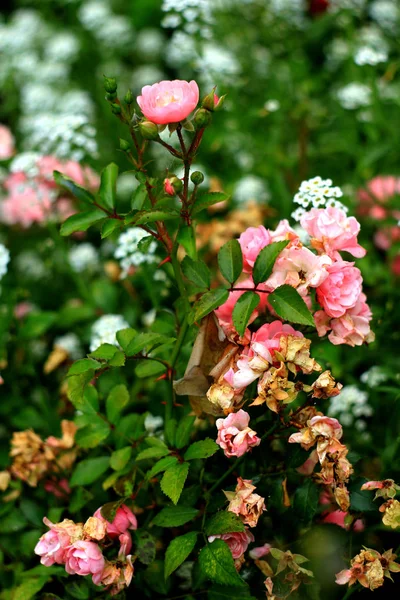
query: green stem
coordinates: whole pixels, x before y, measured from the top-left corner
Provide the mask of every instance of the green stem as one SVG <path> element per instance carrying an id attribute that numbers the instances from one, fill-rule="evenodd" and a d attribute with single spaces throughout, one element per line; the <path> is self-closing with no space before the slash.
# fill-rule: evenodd
<path id="1" fill-rule="evenodd" d="M 171 262 L 174 272 L 174 274 L 178 289 L 181 296 L 185 302 L 187 310 L 190 310 L 190 303 L 188 299 L 186 290 L 182 275 L 180 264 L 177 255 L 178 250 L 179 246 L 178 242 L 175 242 L 172 249 L 171 256 Z"/>
<path id="2" fill-rule="evenodd" d="M 165 424 L 169 422 L 172 417 L 173 412 L 174 396 L 173 380 L 174 374 L 174 370 L 180 351 L 185 339 L 189 326 L 188 321 L 186 316 L 183 321 L 181 325 L 178 337 L 176 341 L 175 346 L 172 353 L 169 372 L 170 372 L 170 383 L 171 387 L 170 394 L 168 395 L 165 407 Z"/>

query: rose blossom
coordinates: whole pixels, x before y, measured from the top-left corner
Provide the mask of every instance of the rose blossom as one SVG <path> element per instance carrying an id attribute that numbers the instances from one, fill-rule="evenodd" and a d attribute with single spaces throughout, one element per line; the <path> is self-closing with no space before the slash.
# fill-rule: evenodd
<path id="1" fill-rule="evenodd" d="M 127 556 L 124 564 L 119 557 L 118 562 L 111 562 L 107 561 L 101 579 L 101 585 L 108 586 L 112 586 L 109 591 L 111 595 L 117 595 L 124 587 L 128 587 L 130 585 L 134 571 L 131 556 Z"/>
<path id="2" fill-rule="evenodd" d="M 259 445 L 261 441 L 257 436 L 256 432 L 249 428 L 250 415 L 241 409 L 236 413 L 232 413 L 225 419 L 217 419 L 216 424 L 218 431 L 218 436 L 216 442 L 224 451 L 225 455 L 229 458 L 234 456 L 239 457 L 248 452 L 251 448 Z"/>
<path id="3" fill-rule="evenodd" d="M 260 225 L 259 227 L 249 227 L 241 234 L 238 240 L 241 247 L 243 258 L 243 270 L 247 273 L 251 273 L 258 255 L 261 250 L 266 246 L 270 244 L 272 240 L 269 231 L 264 226 Z"/>
<path id="4" fill-rule="evenodd" d="M 392 176 L 378 176 L 369 181 L 365 189 L 361 189 L 358 193 L 361 203 L 366 205 L 377 202 L 384 203 L 395 195 L 400 193 L 400 178 Z"/>
<path id="5" fill-rule="evenodd" d="M 81 524 L 76 524 L 72 521 L 68 519 L 64 519 L 61 523 L 54 524 L 45 517 L 42 521 L 51 529 L 43 535 L 42 535 L 34 550 L 35 554 L 41 556 L 41 564 L 48 566 L 55 564 L 64 564 L 66 560 L 66 553 L 71 544 L 80 539 L 83 533 L 83 528 Z"/>
<path id="6" fill-rule="evenodd" d="M 249 553 L 249 556 L 256 561 L 270 553 L 271 545 L 267 543 L 262 546 L 253 548 Z"/>
<path id="7" fill-rule="evenodd" d="M 317 287 L 321 285 L 328 276 L 328 268 L 332 263 L 331 258 L 326 255 L 318 256 L 303 246 L 289 246 L 282 251 L 275 262 L 273 269 L 273 273 L 265 283 L 272 290 L 282 285 L 287 284 L 296 288 L 301 295 L 306 296 L 309 287 Z"/>
<path id="8" fill-rule="evenodd" d="M 355 306 L 360 296 L 362 289 L 362 278 L 360 270 L 352 265 L 355 263 L 339 260 L 328 267 L 329 276 L 317 288 L 317 299 L 327 315 L 336 318 L 343 316 L 347 311 Z"/>
<path id="9" fill-rule="evenodd" d="M 145 117 L 154 123 L 159 124 L 164 124 L 175 123 L 184 120 L 195 108 L 199 100 L 199 91 L 197 83 L 193 80 L 189 82 L 178 80 L 172 81 L 163 81 L 151 85 L 147 85 L 142 88 L 142 94 L 138 96 L 137 101 Z"/>
<path id="10" fill-rule="evenodd" d="M 370 343 L 376 338 L 370 327 L 370 322 L 372 315 L 370 308 L 366 303 L 366 298 L 365 294 L 361 293 L 355 306 L 349 310 L 339 318 L 330 320 L 324 311 L 318 311 L 315 315 L 315 320 L 317 327 L 318 335 L 323 335 L 332 328 L 332 332 L 327 337 L 333 345 L 346 344 L 353 347 L 361 345 L 365 342 Z"/>
<path id="11" fill-rule="evenodd" d="M 299 242 L 299 236 L 293 228 L 289 224 L 288 220 L 284 219 L 279 222 L 277 228 L 274 230 L 269 230 L 270 235 L 271 237 L 271 241 L 274 242 L 286 240 L 290 240 L 292 242 Z"/>
<path id="12" fill-rule="evenodd" d="M 97 518 L 106 522 L 107 530 L 107 534 L 111 537 L 115 537 L 125 533 L 128 529 L 135 530 L 137 529 L 137 521 L 136 517 L 130 509 L 124 504 L 117 509 L 116 514 L 112 523 L 108 522 L 104 518 L 101 513 L 101 508 L 97 509 L 93 516 Z"/>
<path id="13" fill-rule="evenodd" d="M 208 537 L 208 541 L 211 543 L 216 539 L 221 539 L 227 543 L 232 554 L 233 560 L 240 558 L 247 550 L 249 544 L 254 541 L 254 537 L 252 533 L 247 529 L 243 532 L 235 532 L 211 536 Z"/>
<path id="14" fill-rule="evenodd" d="M 0 160 L 6 160 L 10 158 L 14 155 L 15 151 L 14 144 L 14 138 L 10 130 L 5 126 L 0 124 Z"/>
<path id="15" fill-rule="evenodd" d="M 222 328 L 227 336 L 234 331 L 234 328 L 232 320 L 232 313 L 237 300 L 246 292 L 242 291 L 233 291 L 229 293 L 228 300 L 217 309 L 214 311 Z M 258 284 L 257 289 L 261 291 L 259 292 L 260 301 L 257 307 L 253 312 L 249 320 L 248 324 L 250 324 L 258 317 L 260 313 L 265 312 L 267 305 L 267 299 L 268 295 L 266 292 L 266 286 L 263 284 Z M 251 277 L 238 283 L 238 287 L 254 290 L 257 293 L 254 289 L 254 283 Z"/>
<path id="16" fill-rule="evenodd" d="M 259 518 L 264 510 L 266 510 L 264 498 L 252 492 L 257 488 L 252 485 L 251 480 L 245 480 L 239 477 L 237 481 L 237 485 L 234 492 L 229 492 L 223 491 L 229 502 L 227 510 L 239 516 L 244 524 L 254 527 L 256 526 Z"/>
<path id="17" fill-rule="evenodd" d="M 333 207 L 329 207 L 322 209 L 313 208 L 302 216 L 300 223 L 310 236 L 312 245 L 318 252 L 327 254 L 333 258 L 338 259 L 340 258 L 338 251 L 346 251 L 358 258 L 365 256 L 366 250 L 359 245 L 357 241 L 357 236 L 360 230 L 360 223 L 353 217 L 347 217 L 343 210 Z"/>
<path id="18" fill-rule="evenodd" d="M 307 422 L 307 426 L 302 429 L 298 432 L 291 435 L 288 439 L 289 443 L 300 443 L 305 450 L 309 450 L 317 442 L 317 451 L 320 464 L 324 461 L 327 453 L 341 452 L 346 448 L 339 442 L 343 433 L 342 427 L 337 419 L 330 417 L 317 415 Z"/>
<path id="19" fill-rule="evenodd" d="M 96 543 L 88 541 L 79 540 L 69 547 L 66 553 L 65 562 L 65 569 L 68 574 L 75 574 L 83 576 L 92 575 L 93 584 L 100 585 L 101 578 L 105 565 L 105 560 L 100 548 Z"/>
<path id="20" fill-rule="evenodd" d="M 52 192 L 47 185 L 33 181 L 29 181 L 24 174 L 14 174 L 4 181 L 4 186 L 9 190 L 9 194 L 0 204 L 0 217 L 2 222 L 9 225 L 18 224 L 25 228 L 29 227 L 34 223 L 43 223 L 49 216 L 51 211 L 53 199 Z M 21 175 L 17 180 L 16 175 Z"/>

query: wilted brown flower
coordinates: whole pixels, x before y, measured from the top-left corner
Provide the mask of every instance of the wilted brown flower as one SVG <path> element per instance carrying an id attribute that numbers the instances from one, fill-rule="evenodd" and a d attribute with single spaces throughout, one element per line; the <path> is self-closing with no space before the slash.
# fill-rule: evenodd
<path id="1" fill-rule="evenodd" d="M 288 404 L 295 400 L 298 393 L 294 382 L 288 380 L 288 371 L 283 361 L 278 368 L 271 367 L 263 373 L 258 383 L 258 396 L 251 405 L 260 405 L 265 402 L 271 411 L 278 413 L 282 404 Z"/>
<path id="2" fill-rule="evenodd" d="M 374 590 L 383 585 L 385 576 L 391 579 L 390 572 L 400 572 L 400 564 L 395 562 L 396 556 L 391 550 L 385 551 L 382 555 L 373 549 L 365 548 L 351 560 L 351 567 L 342 571 L 336 575 L 336 583 L 343 585 L 347 584 L 352 585 L 358 581 L 363 587 Z"/>
<path id="3" fill-rule="evenodd" d="M 330 370 L 326 370 L 315 380 L 311 387 L 312 389 L 312 397 L 317 398 L 326 399 L 332 397 L 337 396 L 342 388 L 343 387 L 341 383 L 337 383 L 331 374 Z"/>
<path id="4" fill-rule="evenodd" d="M 251 480 L 245 480 L 239 477 L 237 481 L 237 485 L 234 492 L 223 491 L 229 502 L 227 510 L 239 516 L 244 524 L 254 527 L 256 526 L 259 518 L 264 510 L 266 510 L 264 498 L 253 492 L 257 488 L 252 485 Z"/>
<path id="5" fill-rule="evenodd" d="M 383 524 L 390 527 L 394 529 L 400 527 L 400 502 L 395 499 L 389 499 L 385 504 L 380 507 L 380 511 L 384 505 L 384 514 L 382 520 Z"/>
<path id="6" fill-rule="evenodd" d="M 310 357 L 310 350 L 311 340 L 304 337 L 300 337 L 292 335 L 288 335 L 280 337 L 280 347 L 279 352 L 275 350 L 275 357 L 280 360 L 286 363 L 289 370 L 296 375 L 299 369 L 305 374 L 309 374 L 315 371 L 321 371 L 322 369 L 320 365 L 314 359 Z"/>

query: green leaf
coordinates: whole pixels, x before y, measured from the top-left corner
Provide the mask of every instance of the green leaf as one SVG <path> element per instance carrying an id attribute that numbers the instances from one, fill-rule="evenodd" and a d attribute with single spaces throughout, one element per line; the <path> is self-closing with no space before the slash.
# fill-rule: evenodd
<path id="1" fill-rule="evenodd" d="M 12 596 L 12 600 L 30 600 L 36 597 L 37 593 L 42 589 L 49 579 L 50 579 L 51 575 L 28 579 L 13 589 Z"/>
<path id="2" fill-rule="evenodd" d="M 136 461 L 147 460 L 153 458 L 161 458 L 169 454 L 169 452 L 168 448 L 158 447 L 151 447 L 153 448 L 148 448 L 142 451 L 137 455 L 136 460 Z"/>
<path id="3" fill-rule="evenodd" d="M 126 329 L 119 330 L 116 334 L 116 338 L 119 344 L 125 352 L 127 348 L 131 341 L 137 336 L 137 332 L 132 328 L 124 328 Z"/>
<path id="4" fill-rule="evenodd" d="M 112 501 L 105 504 L 101 507 L 101 514 L 104 519 L 110 523 L 114 521 L 116 514 L 118 510 L 124 503 L 124 498 L 120 498 L 120 499 L 116 501 Z"/>
<path id="5" fill-rule="evenodd" d="M 33 339 L 39 337 L 44 333 L 54 324 L 57 319 L 57 314 L 53 312 L 48 312 L 44 311 L 40 313 L 31 313 L 26 316 L 22 325 L 19 330 L 19 334 L 22 338 L 29 339 Z"/>
<path id="6" fill-rule="evenodd" d="M 116 184 L 118 176 L 118 167 L 115 163 L 111 163 L 102 170 L 101 176 L 101 180 L 99 192 L 99 196 L 102 206 L 110 210 L 114 210 L 116 199 Z"/>
<path id="7" fill-rule="evenodd" d="M 79 375 L 84 373 L 91 369 L 96 370 L 102 367 L 101 363 L 91 358 L 86 358 L 75 361 L 68 371 L 68 376 L 75 375 Z"/>
<path id="8" fill-rule="evenodd" d="M 222 288 L 218 288 L 209 291 L 202 295 L 200 299 L 195 303 L 194 307 L 194 311 L 192 315 L 192 322 L 198 322 L 204 317 L 227 301 L 229 294 L 228 290 Z"/>
<path id="9" fill-rule="evenodd" d="M 241 247 L 237 239 L 232 239 L 222 246 L 218 253 L 218 260 L 219 268 L 222 274 L 227 281 L 232 284 L 236 281 L 242 272 L 243 268 L 243 260 Z"/>
<path id="10" fill-rule="evenodd" d="M 164 574 L 165 579 L 171 575 L 188 557 L 194 549 L 197 539 L 197 532 L 189 532 L 189 533 L 179 536 L 170 542 L 165 555 Z"/>
<path id="11" fill-rule="evenodd" d="M 125 354 L 121 351 L 117 349 L 113 356 L 108 362 L 109 366 L 116 367 L 120 367 L 125 365 L 125 361 L 126 359 Z"/>
<path id="12" fill-rule="evenodd" d="M 171 209 L 167 211 L 154 209 L 155 210 L 141 211 L 138 212 L 134 215 L 128 215 L 125 220 L 126 225 L 132 224 L 137 225 L 143 225 L 157 221 L 162 221 L 179 218 L 179 212 Z"/>
<path id="13" fill-rule="evenodd" d="M 128 403 L 130 398 L 128 390 L 124 384 L 119 384 L 112 389 L 109 394 L 106 401 L 106 412 L 107 418 L 111 423 L 115 424 L 118 420 L 123 409 Z"/>
<path id="14" fill-rule="evenodd" d="M 166 370 L 166 366 L 158 362 L 149 360 L 142 360 L 137 362 L 135 369 L 135 374 L 140 378 L 159 376 Z"/>
<path id="15" fill-rule="evenodd" d="M 199 555 L 199 564 L 201 572 L 210 580 L 221 585 L 240 586 L 245 584 L 238 574 L 235 567 L 231 552 L 227 544 L 220 539 L 216 539 L 202 549 Z"/>
<path id="16" fill-rule="evenodd" d="M 244 532 L 245 528 L 243 523 L 239 517 L 233 513 L 228 511 L 220 511 L 208 520 L 205 527 L 205 532 L 207 536 L 224 534 L 227 533 L 240 532 Z"/>
<path id="17" fill-rule="evenodd" d="M 134 210 L 139 211 L 143 209 L 145 203 L 148 198 L 147 194 L 147 190 L 144 184 L 145 183 L 141 183 L 133 193 L 131 200 L 131 209 Z"/>
<path id="18" fill-rule="evenodd" d="M 94 351 L 89 354 L 90 359 L 91 358 L 109 361 L 115 354 L 118 350 L 117 347 L 112 344 L 107 343 L 103 343 Z"/>
<path id="19" fill-rule="evenodd" d="M 179 463 L 166 470 L 160 483 L 162 491 L 171 499 L 174 504 L 177 504 L 183 489 L 189 470 L 189 464 L 185 462 L 186 463 Z"/>
<path id="20" fill-rule="evenodd" d="M 194 228 L 191 226 L 185 226 L 181 225 L 177 235 L 177 242 L 182 245 L 185 250 L 187 254 L 190 258 L 195 259 L 197 254 L 196 245 L 196 241 L 194 232 Z"/>
<path id="21" fill-rule="evenodd" d="M 106 217 L 105 213 L 100 209 L 96 208 L 91 210 L 75 214 L 69 217 L 62 225 L 60 229 L 60 234 L 63 236 L 67 236 L 75 232 L 80 231 L 85 231 L 92 225 Z"/>
<path id="22" fill-rule="evenodd" d="M 84 202 L 88 204 L 93 204 L 95 200 L 94 196 L 88 191 L 76 183 L 68 177 L 57 171 L 54 171 L 53 174 L 55 182 L 60 186 L 66 189 L 74 196 L 79 200 Z"/>
<path id="23" fill-rule="evenodd" d="M 195 416 L 186 415 L 180 422 L 176 432 L 175 439 L 175 445 L 177 449 L 181 449 L 186 446 L 189 442 L 191 434 L 193 430 L 193 425 L 196 418 Z"/>
<path id="24" fill-rule="evenodd" d="M 98 446 L 107 438 L 110 433 L 110 427 L 106 421 L 97 415 L 93 414 L 90 417 L 90 422 L 84 427 L 78 430 L 75 437 L 76 444 L 80 447 L 85 449 L 94 448 Z"/>
<path id="25" fill-rule="evenodd" d="M 137 354 L 141 352 L 146 348 L 148 350 L 156 345 L 163 343 L 167 340 L 172 339 L 160 334 L 152 332 L 147 333 L 143 333 L 137 334 L 127 346 L 125 350 L 127 355 L 128 356 L 132 356 Z"/>
<path id="26" fill-rule="evenodd" d="M 206 264 L 202 261 L 198 260 L 194 260 L 186 255 L 181 264 L 182 269 L 185 276 L 188 280 L 194 283 L 197 287 L 202 288 L 210 288 L 210 272 Z"/>
<path id="27" fill-rule="evenodd" d="M 225 201 L 229 199 L 229 195 L 223 192 L 211 192 L 199 195 L 194 204 L 192 212 L 193 216 L 197 214 L 206 208 L 217 203 Z"/>
<path id="28" fill-rule="evenodd" d="M 132 446 L 127 446 L 115 451 L 111 454 L 110 461 L 110 465 L 113 470 L 118 471 L 122 470 L 126 466 L 130 459 L 132 454 Z"/>
<path id="29" fill-rule="evenodd" d="M 248 291 L 241 295 L 235 305 L 232 314 L 232 318 L 234 326 L 239 335 L 243 336 L 246 330 L 246 328 L 253 312 L 257 307 L 260 301 L 260 296 L 256 293 L 252 291 Z"/>
<path id="30" fill-rule="evenodd" d="M 317 486 L 311 478 L 308 478 L 301 486 L 297 488 L 294 497 L 293 506 L 293 510 L 295 513 L 297 518 L 303 523 L 308 525 L 312 520 L 317 511 L 319 502 L 319 491 Z"/>
<path id="31" fill-rule="evenodd" d="M 214 454 L 220 447 L 210 438 L 206 438 L 205 440 L 198 441 L 189 446 L 184 455 L 184 460 L 203 459 L 208 458 Z"/>
<path id="32" fill-rule="evenodd" d="M 251 595 L 250 590 L 246 588 L 239 589 L 231 586 L 227 586 L 213 585 L 211 589 L 208 592 L 208 600 L 257 600 L 255 597 Z"/>
<path id="33" fill-rule="evenodd" d="M 181 526 L 194 519 L 199 513 L 198 509 L 182 506 L 174 506 L 172 507 L 166 507 L 161 510 L 156 516 L 153 520 L 153 524 L 162 527 L 177 527 Z"/>
<path id="34" fill-rule="evenodd" d="M 177 457 L 173 456 L 165 456 L 155 463 L 151 469 L 146 473 L 146 478 L 149 479 L 175 465 L 178 461 Z"/>
<path id="35" fill-rule="evenodd" d="M 108 218 L 103 224 L 101 230 L 101 239 L 104 239 L 111 235 L 115 231 L 121 228 L 121 220 L 113 218 Z"/>
<path id="36" fill-rule="evenodd" d="M 85 459 L 78 463 L 74 471 L 70 480 L 70 487 L 89 485 L 96 481 L 102 474 L 106 472 L 109 467 L 110 459 L 108 456 L 95 457 L 97 458 Z"/>
<path id="37" fill-rule="evenodd" d="M 94 370 L 89 370 L 79 375 L 75 375 L 68 377 L 67 381 L 68 385 L 68 397 L 72 404 L 77 408 L 81 408 L 84 403 L 84 393 L 86 387 L 92 379 L 94 375 Z"/>
<path id="38" fill-rule="evenodd" d="M 141 563 L 147 565 L 151 564 L 154 560 L 156 555 L 156 543 L 154 538 L 151 534 L 144 530 L 140 530 L 134 532 L 135 550 L 135 554 Z"/>
<path id="39" fill-rule="evenodd" d="M 268 297 L 268 300 L 278 315 L 283 319 L 293 323 L 308 325 L 315 327 L 314 319 L 303 299 L 297 291 L 290 285 L 285 284 L 275 289 Z"/>
<path id="40" fill-rule="evenodd" d="M 177 427 L 177 420 L 172 418 L 166 422 L 164 429 L 164 434 L 165 440 L 169 447 L 175 448 L 175 439 Z"/>
<path id="41" fill-rule="evenodd" d="M 253 274 L 252 274 L 254 283 L 257 287 L 258 283 L 264 282 L 270 277 L 276 260 L 280 253 L 288 244 L 290 240 L 284 240 L 282 241 L 274 242 L 262 249 L 259 253 L 256 259 L 253 270 Z"/>

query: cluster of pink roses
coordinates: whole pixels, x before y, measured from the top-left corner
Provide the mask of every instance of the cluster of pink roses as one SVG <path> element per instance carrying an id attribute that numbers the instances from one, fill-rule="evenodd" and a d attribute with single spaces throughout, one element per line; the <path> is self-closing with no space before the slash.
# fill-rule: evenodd
<path id="1" fill-rule="evenodd" d="M 1 124 L 0 125 L 0 161 L 7 160 L 13 156 L 15 152 L 15 141 L 13 136 L 9 128 Z"/>
<path id="2" fill-rule="evenodd" d="M 68 574 L 74 574 L 84 576 L 91 575 L 94 583 L 99 586 L 104 585 L 109 589 L 111 596 L 119 593 L 122 589 L 130 584 L 133 574 L 132 558 L 130 554 L 132 546 L 132 540 L 129 530 L 137 530 L 137 521 L 135 516 L 125 504 L 117 509 L 113 522 L 109 522 L 102 516 L 100 508 L 83 524 L 67 519 L 55 524 L 44 518 L 44 523 L 51 529 L 40 538 L 35 548 L 35 553 L 41 557 L 41 563 L 46 566 L 57 564 L 64 565 Z M 108 546 L 117 538 L 120 545 L 117 560 L 108 560 L 104 557 L 101 546 Z"/>
<path id="3" fill-rule="evenodd" d="M 75 212 L 71 199 L 61 193 L 53 178 L 53 171 L 56 170 L 71 178 L 78 184 L 93 190 L 98 188 L 99 181 L 98 176 L 89 168 L 71 160 L 62 162 L 53 156 L 43 156 L 38 158 L 34 166 L 35 176 L 28 176 L 25 172 L 19 171 L 10 173 L 3 183 L 5 197 L 0 203 L 0 221 L 9 225 L 18 225 L 26 229 L 36 223 L 43 223 L 50 219 L 62 221 Z"/>
<path id="4" fill-rule="evenodd" d="M 393 206 L 393 200 L 396 196 L 400 197 L 400 178 L 392 176 L 378 176 L 371 180 L 364 189 L 360 189 L 358 193 L 359 204 L 358 209 L 358 214 L 363 217 L 369 217 L 374 223 L 378 223 L 378 228 L 374 236 L 374 242 L 377 248 L 386 252 L 390 249 L 393 244 L 400 242 L 400 228 L 398 224 L 400 219 L 400 205 L 397 201 L 397 206 Z M 399 277 L 400 273 L 400 253 L 393 258 L 391 265 L 392 272 Z"/>

